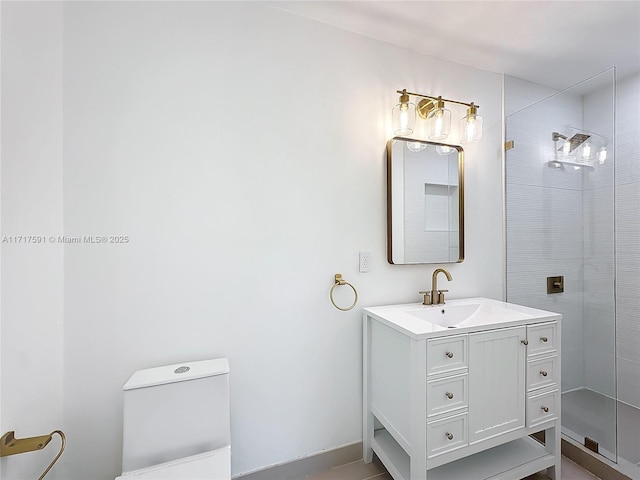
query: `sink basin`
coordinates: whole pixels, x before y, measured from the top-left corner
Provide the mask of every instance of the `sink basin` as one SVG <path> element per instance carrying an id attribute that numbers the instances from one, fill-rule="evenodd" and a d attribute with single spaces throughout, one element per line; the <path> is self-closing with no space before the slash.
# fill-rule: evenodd
<path id="1" fill-rule="evenodd" d="M 442 305 L 424 305 L 419 303 L 390 305 L 364 308 L 366 315 L 377 319 L 385 324 L 417 339 L 440 337 L 454 333 L 462 333 L 475 332 L 510 326 L 516 326 L 528 323 L 532 320 L 541 321 L 552 321 L 562 319 L 560 314 L 482 297 L 474 297 L 463 299 L 451 299 Z"/>
<path id="2" fill-rule="evenodd" d="M 520 311 L 489 305 L 482 303 L 470 303 L 466 304 L 449 305 L 447 304 L 441 305 L 425 306 L 424 308 L 409 310 L 406 313 L 435 325 L 445 328 L 454 328 L 475 325 L 506 322 L 533 318 L 533 316 Z"/>

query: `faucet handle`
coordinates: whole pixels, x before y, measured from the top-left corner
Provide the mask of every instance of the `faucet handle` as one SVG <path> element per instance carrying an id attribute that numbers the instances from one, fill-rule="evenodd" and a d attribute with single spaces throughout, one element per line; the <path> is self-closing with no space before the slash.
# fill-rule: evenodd
<path id="1" fill-rule="evenodd" d="M 418 293 L 424 295 L 423 304 L 426 305 L 432 305 L 431 291 L 421 291 Z"/>
<path id="2" fill-rule="evenodd" d="M 437 293 L 437 304 L 445 304 L 445 297 L 444 293 L 450 291 L 445 289 L 443 290 L 438 290 Z"/>

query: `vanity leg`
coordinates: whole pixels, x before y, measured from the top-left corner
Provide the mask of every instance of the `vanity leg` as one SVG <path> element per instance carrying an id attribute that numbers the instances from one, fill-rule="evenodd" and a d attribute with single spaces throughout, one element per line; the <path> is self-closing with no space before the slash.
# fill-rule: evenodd
<path id="1" fill-rule="evenodd" d="M 555 465 L 547 469 L 547 474 L 551 480 L 561 480 L 561 430 L 560 421 L 556 420 L 556 427 L 545 430 L 545 447 L 547 451 L 555 456 L 556 461 Z"/>
<path id="2" fill-rule="evenodd" d="M 369 369 L 370 362 L 371 342 L 369 324 L 369 318 L 363 313 L 363 459 L 365 463 L 371 463 L 373 459 L 373 451 L 371 447 L 371 441 L 374 435 L 374 418 L 370 411 L 370 367 Z"/>

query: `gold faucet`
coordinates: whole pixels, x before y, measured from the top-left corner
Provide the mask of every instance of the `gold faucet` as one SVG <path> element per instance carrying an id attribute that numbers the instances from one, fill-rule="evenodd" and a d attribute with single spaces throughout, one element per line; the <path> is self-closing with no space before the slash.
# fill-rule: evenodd
<path id="1" fill-rule="evenodd" d="M 437 277 L 439 273 L 444 273 L 448 281 L 452 281 L 452 277 L 450 273 L 445 269 L 441 268 L 437 268 L 433 273 L 432 278 L 432 287 L 431 291 L 424 291 L 418 292 L 424 295 L 423 305 L 436 305 L 445 304 L 445 297 L 444 293 L 449 291 L 447 290 L 438 290 L 437 285 Z"/>

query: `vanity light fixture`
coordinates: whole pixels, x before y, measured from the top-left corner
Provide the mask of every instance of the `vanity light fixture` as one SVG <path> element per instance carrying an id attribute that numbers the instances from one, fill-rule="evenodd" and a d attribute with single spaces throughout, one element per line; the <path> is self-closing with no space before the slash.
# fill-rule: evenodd
<path id="1" fill-rule="evenodd" d="M 445 139 L 449 136 L 451 121 L 451 111 L 444 107 L 446 103 L 462 105 L 467 107 L 467 114 L 461 119 L 461 136 L 460 143 L 474 143 L 481 139 L 482 131 L 483 117 L 477 113 L 479 107 L 473 103 L 468 103 L 421 94 L 409 92 L 404 89 L 396 92 L 401 94 L 399 102 L 392 110 L 393 126 L 395 134 L 408 134 L 413 132 L 417 115 L 422 119 L 426 120 L 427 139 L 440 141 Z M 410 102 L 410 96 L 422 98 L 416 105 Z"/>
<path id="2" fill-rule="evenodd" d="M 416 105 L 410 101 L 409 95 L 405 89 L 397 92 L 401 94 L 399 102 L 392 110 L 393 128 L 396 135 L 402 135 L 411 134 L 414 130 L 416 119 Z"/>
<path id="3" fill-rule="evenodd" d="M 428 138 L 431 140 L 442 140 L 448 137 L 451 121 L 451 112 L 446 108 L 441 96 L 439 96 L 435 102 L 435 107 L 433 107 L 434 102 L 423 100 L 419 103 L 419 105 L 427 101 L 432 107 L 432 111 L 427 116 L 427 126 Z"/>
<path id="4" fill-rule="evenodd" d="M 479 141 L 482 135 L 483 117 L 477 114 L 478 107 L 472 102 L 467 111 L 467 115 L 461 120 L 460 126 L 462 133 L 461 143 L 464 144 L 471 143 L 475 143 Z"/>

